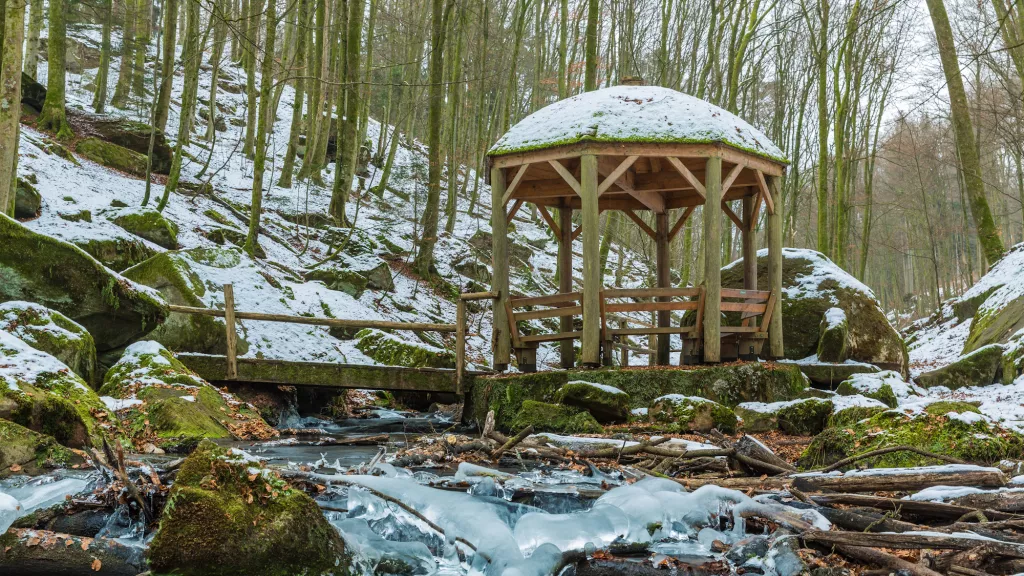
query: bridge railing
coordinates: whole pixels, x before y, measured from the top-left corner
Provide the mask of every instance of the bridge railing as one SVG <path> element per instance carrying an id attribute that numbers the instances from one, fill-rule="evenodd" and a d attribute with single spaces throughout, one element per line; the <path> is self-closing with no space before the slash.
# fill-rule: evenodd
<path id="1" fill-rule="evenodd" d="M 339 319 L 237 311 L 234 304 L 233 287 L 230 283 L 223 286 L 224 294 L 224 310 L 176 305 L 168 305 L 169 312 L 225 318 L 227 380 L 234 380 L 238 379 L 237 345 L 236 324 L 238 320 L 250 320 L 287 323 L 356 329 L 372 328 L 386 330 L 404 330 L 418 332 L 454 333 L 456 337 L 456 393 L 462 395 L 466 369 L 466 303 L 470 301 L 498 298 L 498 294 L 493 292 L 482 292 L 462 294 L 457 303 L 456 323 L 452 324 Z"/>

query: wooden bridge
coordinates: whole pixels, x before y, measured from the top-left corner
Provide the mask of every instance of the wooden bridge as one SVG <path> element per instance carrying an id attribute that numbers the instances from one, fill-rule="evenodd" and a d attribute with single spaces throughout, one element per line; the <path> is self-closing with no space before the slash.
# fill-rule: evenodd
<path id="1" fill-rule="evenodd" d="M 226 355 L 180 353 L 175 356 L 205 380 L 218 383 L 231 382 L 259 383 L 263 384 L 451 393 L 462 395 L 471 377 L 488 373 L 466 370 L 466 301 L 493 300 L 498 296 L 491 292 L 462 294 L 457 304 L 456 324 L 444 324 L 322 318 L 235 311 L 232 284 L 225 284 L 224 289 L 224 309 L 170 305 L 169 310 L 176 313 L 224 318 L 226 325 Z M 236 323 L 240 320 L 276 322 L 354 329 L 406 330 L 416 332 L 454 333 L 456 337 L 455 352 L 455 368 L 417 368 L 375 365 L 296 361 L 238 357 Z"/>

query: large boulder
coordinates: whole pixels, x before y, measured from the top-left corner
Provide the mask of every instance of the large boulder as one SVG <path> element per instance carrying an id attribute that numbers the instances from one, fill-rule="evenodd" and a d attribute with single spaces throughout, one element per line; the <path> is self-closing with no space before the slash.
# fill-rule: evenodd
<path id="1" fill-rule="evenodd" d="M 97 357 L 95 343 L 92 336 L 81 326 L 60 313 L 34 303 L 18 301 L 11 301 L 0 304 L 0 330 L 10 333 L 34 348 L 53 356 L 65 364 L 79 376 L 92 385 L 97 385 Z"/>
<path id="2" fill-rule="evenodd" d="M 921 396 L 922 392 L 920 388 L 905 380 L 899 373 L 892 371 L 885 371 L 876 373 L 856 374 L 839 384 L 835 391 L 842 396 L 853 396 L 860 395 L 880 401 L 889 407 L 894 408 L 902 401 L 912 397 Z"/>
<path id="3" fill-rule="evenodd" d="M 165 450 L 188 451 L 205 438 L 267 439 L 277 434 L 264 421 L 257 410 L 228 393 L 217 389 L 193 373 L 160 344 L 152 341 L 141 341 L 127 347 L 122 357 L 107 373 L 100 394 L 113 400 L 108 402 L 129 433 L 136 448 L 151 444 Z"/>
<path id="4" fill-rule="evenodd" d="M 455 360 L 453 352 L 425 344 L 412 342 L 398 337 L 392 334 L 375 329 L 364 329 L 356 334 L 356 348 L 378 363 L 383 365 L 408 367 L 455 368 Z"/>
<path id="5" fill-rule="evenodd" d="M 1003 346 L 999 344 L 991 344 L 975 350 L 962 356 L 955 361 L 943 367 L 918 375 L 916 379 L 918 384 L 926 388 L 941 386 L 952 389 L 974 386 L 985 386 L 993 384 L 998 380 L 1002 366 Z"/>
<path id="6" fill-rule="evenodd" d="M 42 200 L 41 195 L 32 183 L 25 178 L 18 177 L 16 188 L 14 217 L 21 219 L 28 219 L 37 217 L 40 214 L 42 206 Z"/>
<path id="7" fill-rule="evenodd" d="M 330 289 L 344 292 L 358 299 L 366 289 L 388 291 L 393 291 L 395 287 L 391 270 L 387 263 L 375 257 L 364 256 L 359 258 L 344 258 L 339 264 L 321 267 L 309 271 L 304 274 L 304 279 L 308 281 L 321 281 Z"/>
<path id="8" fill-rule="evenodd" d="M 831 400 L 812 398 L 807 398 L 788 403 L 777 412 L 780 430 L 791 435 L 816 435 L 826 428 L 828 421 L 834 410 L 834 406 Z"/>
<path id="9" fill-rule="evenodd" d="M 849 323 L 845 313 L 841 308 L 830 308 L 824 313 L 819 330 L 820 335 L 817 350 L 817 357 L 819 362 L 843 363 L 847 359 Z"/>
<path id="10" fill-rule="evenodd" d="M 75 152 L 87 159 L 102 165 L 136 177 L 144 177 L 146 173 L 147 160 L 144 155 L 116 144 L 102 140 L 96 137 L 88 137 L 79 141 L 75 148 Z"/>
<path id="11" fill-rule="evenodd" d="M 163 216 L 160 212 L 152 208 L 123 208 L 108 216 L 111 221 L 127 231 L 167 249 L 175 249 L 178 245 L 177 239 L 178 229 L 177 225 Z"/>
<path id="12" fill-rule="evenodd" d="M 0 419 L 6 419 L 38 432 L 51 436 L 61 444 L 75 448 L 101 445 L 104 429 L 110 426 L 103 421 L 106 415 L 106 407 L 95 392 L 77 375 L 53 356 L 35 349 L 16 337 L 4 331 L 0 331 L 0 379 L 5 385 L 0 387 Z"/>
<path id="13" fill-rule="evenodd" d="M 601 433 L 602 429 L 598 423 L 588 412 L 579 410 L 568 406 L 530 400 L 525 400 L 508 426 L 511 431 L 517 432 L 529 426 L 533 426 L 536 432 L 549 432 L 571 434 Z"/>
<path id="14" fill-rule="evenodd" d="M 83 463 L 84 459 L 78 454 L 61 445 L 52 437 L 24 427 L 11 421 L 0 419 L 0 477 L 12 474 L 23 474 L 34 476 L 55 469 Z"/>
<path id="15" fill-rule="evenodd" d="M 569 382 L 560 388 L 555 395 L 555 399 L 558 403 L 588 411 L 599 423 L 623 422 L 629 417 L 629 395 L 621 390 L 610 386 L 578 380 Z"/>
<path id="16" fill-rule="evenodd" d="M 230 268 L 240 263 L 241 255 L 237 249 L 208 249 L 202 248 L 161 253 L 122 272 L 126 278 L 158 290 L 165 300 L 171 304 L 194 307 L 207 307 L 203 299 L 206 294 L 207 287 L 193 268 L 200 264 L 222 269 Z M 171 313 L 163 324 L 152 331 L 149 338 L 173 350 L 225 355 L 227 347 L 226 327 L 222 319 L 191 314 Z M 240 334 L 237 340 L 237 354 L 246 354 L 250 345 Z"/>
<path id="17" fill-rule="evenodd" d="M 655 399 L 648 410 L 648 416 L 654 422 L 666 425 L 668 430 L 676 432 L 708 432 L 714 429 L 730 434 L 736 431 L 737 425 L 737 415 L 727 407 L 707 399 L 676 394 L 670 394 Z"/>
<path id="18" fill-rule="evenodd" d="M 962 402 L 941 401 L 928 404 L 919 410 L 889 410 L 857 422 L 848 422 L 829 428 L 817 436 L 804 452 L 800 462 L 809 468 L 827 465 L 850 456 L 892 446 L 914 446 L 933 453 L 950 456 L 974 463 L 993 463 L 1006 458 L 1018 459 L 1024 447 L 1024 436 L 995 424 L 982 415 L 974 405 Z M 872 468 L 923 466 L 942 463 L 931 458 L 911 452 L 901 451 L 886 454 L 859 461 L 857 465 Z"/>
<path id="19" fill-rule="evenodd" d="M 142 239 L 131 234 L 126 233 L 121 236 L 93 236 L 89 235 L 75 238 L 68 240 L 112 270 L 119 272 L 153 257 L 157 252 L 153 249 Z"/>
<path id="20" fill-rule="evenodd" d="M 167 317 L 166 305 L 157 294 L 113 273 L 82 250 L 66 242 L 32 231 L 6 216 L 0 215 L 0 290 L 0 300 L 29 300 L 60 312 L 86 328 L 94 338 L 98 352 L 116 349 L 143 336 L 160 324 Z"/>
<path id="21" fill-rule="evenodd" d="M 315 502 L 302 491 L 291 486 L 275 472 L 262 466 L 256 459 L 240 451 L 224 449 L 206 440 L 189 456 L 180 468 L 156 533 L 150 543 L 148 557 L 151 570 L 159 574 L 242 576 L 253 574 L 272 576 L 347 574 L 350 561 L 340 535 L 328 522 Z"/>
<path id="22" fill-rule="evenodd" d="M 1013 247 L 973 286 L 961 296 L 951 302 L 951 307 L 960 319 L 971 318 L 970 330 L 962 352 L 966 354 L 990 344 L 1005 343 L 1016 333 L 1024 328 L 1024 242 Z"/>
<path id="23" fill-rule="evenodd" d="M 889 322 L 870 288 L 848 274 L 822 254 L 812 250 L 783 248 L 783 289 L 782 302 L 785 357 L 791 359 L 802 359 L 816 354 L 821 337 L 822 320 L 828 310 L 838 307 L 845 313 L 848 325 L 847 354 L 849 359 L 872 364 L 906 374 L 908 367 L 908 352 L 902 337 Z M 742 261 L 735 261 L 722 269 L 722 287 L 742 289 L 744 286 Z M 758 252 L 759 288 L 767 286 L 768 270 L 767 249 Z"/>
<path id="24" fill-rule="evenodd" d="M 81 138 L 93 137 L 130 151 L 143 157 L 143 176 L 145 167 L 145 157 L 148 156 L 151 128 L 148 124 L 115 116 L 99 116 L 68 108 L 68 119 L 77 136 Z M 174 151 L 167 141 L 162 131 L 156 130 L 153 136 L 152 172 L 158 174 L 169 174 Z"/>

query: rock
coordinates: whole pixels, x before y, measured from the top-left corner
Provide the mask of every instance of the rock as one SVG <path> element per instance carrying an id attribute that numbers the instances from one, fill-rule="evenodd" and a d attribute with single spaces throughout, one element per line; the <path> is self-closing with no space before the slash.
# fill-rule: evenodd
<path id="1" fill-rule="evenodd" d="M 21 219 L 28 219 L 37 217 L 41 213 L 42 201 L 41 195 L 32 183 L 22 177 L 18 177 L 15 198 L 15 217 Z"/>
<path id="2" fill-rule="evenodd" d="M 315 502 L 301 490 L 292 487 L 273 472 L 242 453 L 221 448 L 205 440 L 181 466 L 148 554 L 149 566 L 156 573 L 173 573 L 185 576 L 210 574 L 210 566 L 218 566 L 217 573 L 223 576 L 258 574 L 268 576 L 288 576 L 294 574 L 347 573 L 350 561 L 339 533 L 330 525 Z"/>
<path id="3" fill-rule="evenodd" d="M 46 91 L 46 87 L 39 83 L 34 79 L 23 72 L 22 75 L 22 83 L 21 104 L 30 106 L 37 112 L 41 112 L 45 99 Z"/>
<path id="4" fill-rule="evenodd" d="M 11 301 L 0 304 L 0 329 L 9 333 L 36 349 L 49 354 L 65 364 L 81 378 L 94 386 L 98 384 L 96 347 L 92 336 L 81 326 L 60 313 L 30 302 Z"/>
<path id="5" fill-rule="evenodd" d="M 157 210 L 150 208 L 123 208 L 112 214 L 109 219 L 122 228 L 129 232 L 170 250 L 176 249 L 178 245 L 177 239 L 178 229 L 177 225 L 167 219 Z"/>
<path id="6" fill-rule="evenodd" d="M 828 427 L 839 427 L 848 426 L 888 410 L 889 406 L 878 400 L 864 396 L 858 395 L 839 396 L 832 400 L 834 406 L 834 410 L 828 421 Z"/>
<path id="7" fill-rule="evenodd" d="M 104 537 L 83 537 L 50 531 L 30 529 L 12 529 L 0 535 L 0 573 L 16 575 L 29 575 L 68 576 L 97 572 L 102 575 L 117 576 L 134 576 L 146 570 L 142 549 L 123 543 L 116 539 Z"/>
<path id="8" fill-rule="evenodd" d="M 962 352 L 966 354 L 991 344 L 1005 343 L 1016 333 L 1024 328 L 1024 242 L 1009 249 L 977 283 L 960 297 L 952 301 L 952 307 L 961 319 L 971 317 L 970 331 Z"/>
<path id="9" fill-rule="evenodd" d="M 578 410 L 567 406 L 530 400 L 526 400 L 522 404 L 518 412 L 509 424 L 507 429 L 516 432 L 532 425 L 536 432 L 549 432 L 569 434 L 586 434 L 599 433 L 603 430 L 596 420 L 587 412 Z"/>
<path id="10" fill-rule="evenodd" d="M 106 236 L 99 238 L 88 237 L 70 240 L 77 246 L 112 270 L 119 272 L 144 261 L 154 256 L 156 252 L 141 239 L 130 234 L 124 234 L 124 237 L 114 237 Z"/>
<path id="11" fill-rule="evenodd" d="M 308 281 L 322 281 L 328 288 L 345 292 L 358 299 L 366 289 L 393 291 L 395 286 L 393 280 L 391 270 L 387 263 L 375 258 L 371 260 L 364 258 L 360 259 L 348 258 L 343 261 L 343 266 L 332 266 L 314 269 L 305 273 L 304 278 Z"/>
<path id="12" fill-rule="evenodd" d="M 455 271 L 464 276 L 485 285 L 490 285 L 491 281 L 491 272 L 487 265 L 479 262 L 473 258 L 465 258 L 455 263 L 452 267 Z"/>
<path id="13" fill-rule="evenodd" d="M 763 558 L 768 552 L 770 546 L 770 542 L 767 536 L 759 535 L 751 535 L 743 538 L 736 542 L 725 555 L 727 559 L 738 566 L 741 566 L 748 560 L 756 558 Z"/>
<path id="14" fill-rule="evenodd" d="M 803 359 L 816 353 L 821 336 L 822 317 L 831 308 L 843 309 L 848 321 L 847 355 L 851 359 L 907 374 L 908 354 L 906 346 L 898 332 L 890 324 L 871 290 L 818 252 L 803 249 L 783 248 L 783 329 L 785 336 L 785 357 L 791 359 Z M 738 260 L 722 269 L 722 286 L 728 288 L 743 288 L 743 275 L 742 262 Z M 759 287 L 764 288 L 767 284 L 768 255 L 765 249 L 758 252 Z"/>
<path id="15" fill-rule="evenodd" d="M 557 403 L 587 411 L 600 423 L 622 422 L 627 420 L 629 413 L 629 395 L 614 387 L 583 381 L 570 381 L 556 392 L 555 397 Z"/>
<path id="16" fill-rule="evenodd" d="M 816 435 L 826 428 L 829 418 L 832 414 L 834 409 L 832 401 L 812 398 L 792 401 L 778 410 L 778 421 L 780 430 L 791 435 Z"/>
<path id="17" fill-rule="evenodd" d="M 717 429 L 721 432 L 730 434 L 736 431 L 737 423 L 737 418 L 734 412 L 728 408 L 717 403 L 703 398 L 671 394 L 655 399 L 649 408 L 648 415 L 651 421 L 670 425 L 670 429 L 681 432 L 691 431 L 700 432 L 708 432 L 713 429 Z"/>
<path id="18" fill-rule="evenodd" d="M 5 331 L 0 331 L 0 380 L 7 384 L 0 387 L 0 419 L 6 419 L 37 432 L 51 436 L 62 445 L 74 448 L 101 445 L 104 425 L 97 418 L 107 409 L 95 392 L 77 375 L 53 356 L 37 350 Z"/>
<path id="19" fill-rule="evenodd" d="M 0 478 L 12 474 L 39 475 L 51 470 L 84 463 L 84 459 L 74 452 L 61 445 L 52 437 L 29 429 L 10 421 L 0 419 Z"/>
<path id="20" fill-rule="evenodd" d="M 778 430 L 778 409 L 782 407 L 767 403 L 751 402 L 749 403 L 741 403 L 734 408 L 734 413 L 740 420 L 740 428 L 747 433 L 758 433 Z"/>
<path id="21" fill-rule="evenodd" d="M 488 259 L 492 249 L 492 237 L 491 233 L 480 229 L 468 241 L 471 247 L 475 249 L 483 258 Z M 508 242 L 508 253 L 510 258 L 517 260 L 528 267 L 534 250 L 517 242 Z"/>
<path id="22" fill-rule="evenodd" d="M 225 132 L 227 128 L 226 122 L 223 114 L 216 114 L 214 120 L 214 129 L 218 132 Z M 209 109 L 207 104 L 207 107 L 201 107 L 198 112 L 198 116 L 209 124 Z"/>
<path id="23" fill-rule="evenodd" d="M 129 346 L 120 360 L 107 372 L 100 394 L 127 401 L 115 412 L 132 436 L 133 443 L 140 447 L 151 443 L 166 451 L 189 451 L 205 438 L 267 439 L 276 435 L 255 410 L 234 398 L 231 394 L 218 390 L 194 374 L 161 345 L 152 341 L 141 341 Z"/>
<path id="24" fill-rule="evenodd" d="M 1024 371 L 1024 328 L 1009 339 L 1005 345 L 1001 365 L 1001 380 L 1003 384 L 1012 384 Z"/>
<path id="25" fill-rule="evenodd" d="M 819 330 L 819 339 L 817 349 L 817 355 L 819 362 L 842 363 L 847 359 L 847 353 L 849 324 L 845 312 L 840 308 L 830 308 L 824 313 Z"/>
<path id="26" fill-rule="evenodd" d="M 125 277 L 155 289 L 171 304 L 195 307 L 207 307 L 202 298 L 206 293 L 206 287 L 192 267 L 206 263 L 213 263 L 219 268 L 230 268 L 240 263 L 241 257 L 238 249 L 208 249 L 200 248 L 162 253 L 122 272 Z M 202 316 L 171 313 L 165 321 L 148 336 L 169 349 L 220 355 L 226 354 L 226 328 L 223 319 Z M 239 334 L 237 340 L 237 351 L 240 356 L 249 350 L 248 342 Z"/>
<path id="27" fill-rule="evenodd" d="M 364 329 L 356 334 L 356 348 L 379 364 L 391 366 L 443 368 L 455 368 L 455 361 L 453 352 L 420 343 L 409 342 L 391 334 L 375 329 Z"/>
<path id="28" fill-rule="evenodd" d="M 918 384 L 926 389 L 936 386 L 943 386 L 954 390 L 962 387 L 991 385 L 997 381 L 1002 367 L 1003 346 L 999 344 L 991 344 L 964 355 L 952 363 L 938 369 L 921 374 L 916 379 Z"/>
<path id="29" fill-rule="evenodd" d="M 774 566 L 774 572 L 779 576 L 799 576 L 810 571 L 799 552 L 800 548 L 799 539 L 794 536 L 784 536 L 775 540 L 765 558 Z"/>
<path id="30" fill-rule="evenodd" d="M 871 364 L 847 360 L 843 363 L 810 362 L 805 360 L 792 363 L 812 382 L 829 386 L 833 386 L 844 381 L 857 374 L 868 374 L 881 372 L 880 368 Z"/>
<path id="31" fill-rule="evenodd" d="M 911 383 L 906 382 L 899 373 L 892 371 L 885 371 L 871 374 L 857 374 L 842 382 L 836 389 L 837 394 L 844 396 L 860 395 L 880 401 L 891 408 L 895 408 L 901 400 L 914 396 L 919 396 L 923 393 L 918 387 Z"/>
<path id="32" fill-rule="evenodd" d="M 68 108 L 68 119 L 77 136 L 83 138 L 94 137 L 100 140 L 130 151 L 142 156 L 142 170 L 139 176 L 144 176 L 146 159 L 149 155 L 149 145 L 151 133 L 151 125 L 115 116 L 99 116 Z M 153 136 L 154 140 L 152 159 L 152 172 L 156 174 L 169 174 L 173 156 L 173 150 L 162 131 L 156 130 Z"/>
<path id="33" fill-rule="evenodd" d="M 991 422 L 981 414 L 976 406 L 964 402 L 938 401 L 927 405 L 921 410 L 908 414 L 901 410 L 887 410 L 865 420 L 828 428 L 814 439 L 801 457 L 801 466 L 814 467 L 831 464 L 848 456 L 892 446 L 908 445 L 918 447 L 930 452 L 954 457 L 973 463 L 993 463 L 1006 458 L 1018 458 L 1024 446 L 1024 436 Z M 911 452 L 894 452 L 860 461 L 857 465 L 873 468 L 910 467 L 943 463 Z"/>
<path id="34" fill-rule="evenodd" d="M 75 152 L 87 159 L 102 165 L 140 178 L 145 177 L 147 161 L 144 155 L 121 146 L 93 137 L 87 137 L 78 142 L 75 148 Z"/>
<path id="35" fill-rule="evenodd" d="M 76 212 L 58 212 L 58 217 L 69 222 L 92 222 L 92 215 L 90 210 L 81 210 Z"/>
<path id="36" fill-rule="evenodd" d="M 82 250 L 66 242 L 34 232 L 5 216 L 0 216 L 0 243 L 4 248 L 0 253 L 0 300 L 29 300 L 62 313 L 87 329 L 94 338 L 98 353 L 118 348 L 145 335 L 164 320 L 167 313 L 164 302 L 156 294 L 114 274 Z"/>

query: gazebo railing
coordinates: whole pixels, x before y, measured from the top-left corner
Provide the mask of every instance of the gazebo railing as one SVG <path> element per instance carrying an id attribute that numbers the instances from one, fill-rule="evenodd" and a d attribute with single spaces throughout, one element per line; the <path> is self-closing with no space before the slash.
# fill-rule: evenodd
<path id="1" fill-rule="evenodd" d="M 539 343 L 578 339 L 582 337 L 582 332 L 577 331 L 531 334 L 520 334 L 517 323 L 523 321 L 568 317 L 582 315 L 581 292 L 569 292 L 542 296 L 511 298 L 505 302 L 513 348 L 515 351 L 520 369 L 524 371 L 532 371 L 536 369 L 536 351 Z"/>
<path id="2" fill-rule="evenodd" d="M 758 356 L 768 335 L 768 328 L 775 306 L 776 294 L 772 291 L 733 289 L 722 289 L 720 311 L 727 314 L 726 319 L 732 318 L 731 322 L 740 322 L 736 324 L 723 322 L 720 328 L 723 344 L 722 357 L 738 357 L 744 359 L 752 359 Z M 734 350 L 726 349 L 735 346 Z M 738 319 L 733 315 L 738 314 Z"/>
<path id="3" fill-rule="evenodd" d="M 678 334 L 685 339 L 698 338 L 701 332 L 701 322 L 703 314 L 704 291 L 702 287 L 686 288 L 606 289 L 602 291 L 602 339 L 604 343 L 605 364 L 611 364 L 611 352 L 614 345 L 619 342 L 625 352 L 630 348 L 626 342 L 629 336 L 649 336 L 649 346 L 653 347 L 654 336 Z M 657 319 L 649 322 L 644 319 L 636 317 L 635 314 L 666 312 L 674 311 L 695 311 L 698 320 L 693 326 L 657 326 Z"/>

